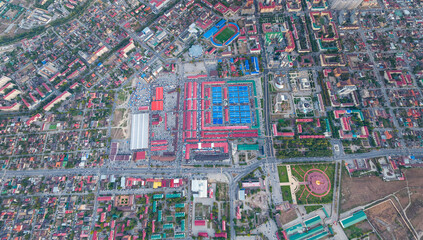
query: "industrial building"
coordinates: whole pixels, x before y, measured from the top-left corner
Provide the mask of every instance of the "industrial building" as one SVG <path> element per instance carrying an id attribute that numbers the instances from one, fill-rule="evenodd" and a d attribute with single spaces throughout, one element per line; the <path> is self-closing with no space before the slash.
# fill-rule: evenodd
<path id="1" fill-rule="evenodd" d="M 142 149 L 148 148 L 149 125 L 149 114 L 145 113 L 141 113 L 143 114 L 134 114 L 132 115 L 131 128 L 131 141 L 130 146 L 131 150 Z"/>

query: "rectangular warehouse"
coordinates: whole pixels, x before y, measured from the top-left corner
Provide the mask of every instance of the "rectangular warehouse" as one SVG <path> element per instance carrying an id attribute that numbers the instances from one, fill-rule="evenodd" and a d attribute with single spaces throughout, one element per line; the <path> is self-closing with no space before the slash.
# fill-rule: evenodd
<path id="1" fill-rule="evenodd" d="M 130 144 L 131 150 L 148 148 L 149 125 L 149 116 L 146 112 L 141 114 L 133 114 L 132 116 L 131 129 L 131 142 Z"/>

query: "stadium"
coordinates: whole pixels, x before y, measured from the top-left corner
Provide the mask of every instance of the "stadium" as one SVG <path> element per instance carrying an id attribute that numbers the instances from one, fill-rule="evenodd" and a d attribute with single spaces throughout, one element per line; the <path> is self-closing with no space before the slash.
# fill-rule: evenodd
<path id="1" fill-rule="evenodd" d="M 239 31 L 240 31 L 239 27 L 236 23 L 230 22 L 225 21 L 227 20 L 222 19 L 202 36 L 206 39 L 209 39 L 214 46 L 216 47 L 220 47 L 227 46 L 233 42 L 239 35 Z"/>

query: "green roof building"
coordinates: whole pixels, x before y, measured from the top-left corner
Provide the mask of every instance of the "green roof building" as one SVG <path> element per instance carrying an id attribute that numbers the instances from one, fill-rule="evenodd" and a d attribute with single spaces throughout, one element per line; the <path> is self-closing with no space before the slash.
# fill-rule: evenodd
<path id="1" fill-rule="evenodd" d="M 181 222 L 181 231 L 185 231 L 185 220 L 184 218 Z"/>
<path id="2" fill-rule="evenodd" d="M 153 212 L 154 214 L 157 210 L 157 201 L 154 201 L 153 204 Z"/>
<path id="3" fill-rule="evenodd" d="M 163 229 L 173 229 L 173 224 L 171 223 L 169 224 L 165 224 L 163 225 Z"/>
<path id="4" fill-rule="evenodd" d="M 154 196 L 153 194 L 153 199 L 163 199 L 164 195 L 162 194 L 155 194 Z"/>
<path id="5" fill-rule="evenodd" d="M 325 229 L 321 225 L 317 227 L 309 230 L 309 231 L 301 233 L 298 233 L 291 236 L 289 236 L 289 240 L 301 240 L 308 239 L 314 235 L 323 231 Z"/>
<path id="6" fill-rule="evenodd" d="M 162 239 L 162 238 L 161 234 L 154 234 L 156 235 L 152 235 L 150 239 L 153 240 Z"/>
<path id="7" fill-rule="evenodd" d="M 321 233 L 316 235 L 308 239 L 309 240 L 318 240 L 323 238 L 327 236 L 328 235 L 330 234 L 327 232 L 323 232 Z"/>
<path id="8" fill-rule="evenodd" d="M 179 198 L 181 197 L 181 193 L 176 193 L 178 194 L 166 194 L 166 199 Z"/>
<path id="9" fill-rule="evenodd" d="M 176 239 L 180 239 L 185 238 L 185 233 L 177 233 L 179 234 L 175 234 L 174 237 Z"/>
<path id="10" fill-rule="evenodd" d="M 303 228 L 302 224 L 300 224 L 302 223 L 298 224 L 287 229 L 285 231 L 287 235 L 290 235 L 297 232 L 301 231 Z"/>
<path id="11" fill-rule="evenodd" d="M 246 150 L 247 151 L 254 151 L 252 150 L 258 151 L 259 149 L 259 145 L 257 144 L 239 144 L 237 147 L 238 151 Z"/>
<path id="12" fill-rule="evenodd" d="M 175 212 L 175 217 L 178 217 L 176 218 L 181 217 L 185 217 L 185 212 L 177 212 L 176 214 Z"/>
<path id="13" fill-rule="evenodd" d="M 309 219 L 304 222 L 307 228 L 309 228 L 315 225 L 320 223 L 322 219 L 321 218 L 320 216 L 315 216 L 317 217 L 312 217 L 314 218 Z"/>
<path id="14" fill-rule="evenodd" d="M 184 208 L 185 207 L 185 203 L 179 203 L 175 205 L 175 208 Z"/>
<path id="15" fill-rule="evenodd" d="M 351 216 L 344 219 L 340 221 L 340 223 L 343 228 L 347 228 L 353 225 L 366 219 L 367 219 L 367 217 L 365 213 L 362 210 L 355 213 Z"/>

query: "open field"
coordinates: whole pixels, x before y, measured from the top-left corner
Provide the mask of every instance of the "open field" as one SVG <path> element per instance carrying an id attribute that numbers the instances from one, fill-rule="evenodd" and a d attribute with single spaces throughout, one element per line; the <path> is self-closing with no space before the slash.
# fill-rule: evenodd
<path id="1" fill-rule="evenodd" d="M 408 169 L 405 171 L 406 179 L 410 188 L 410 196 L 411 204 L 406 210 L 407 217 L 408 217 L 418 234 L 423 234 L 423 220 L 422 222 L 423 216 L 423 184 L 422 179 L 423 173 L 423 169 L 419 168 L 412 169 Z M 404 206 L 405 209 L 408 206 Z"/>
<path id="2" fill-rule="evenodd" d="M 235 31 L 233 31 L 230 27 L 226 27 L 222 32 L 215 37 L 215 38 L 218 42 L 223 44 L 224 43 L 228 40 L 234 35 Z"/>
<path id="3" fill-rule="evenodd" d="M 125 109 L 116 109 L 113 117 L 112 123 L 112 127 L 118 127 L 120 125 L 124 115 L 125 111 Z"/>
<path id="4" fill-rule="evenodd" d="M 364 205 L 393 193 L 400 190 L 406 186 L 406 181 L 400 181 L 384 182 L 381 178 L 374 176 L 365 177 L 359 178 L 350 178 L 348 174 L 344 172 L 342 175 L 341 200 L 341 212 L 351 209 L 358 206 Z"/>
<path id="5" fill-rule="evenodd" d="M 373 229 L 370 224 L 367 220 L 361 222 L 349 227 L 345 229 L 345 232 L 348 237 L 348 239 L 352 239 L 361 237 L 373 231 Z"/>
<path id="6" fill-rule="evenodd" d="M 111 131 L 111 138 L 114 139 L 124 139 L 125 137 L 125 136 L 122 129 L 120 128 L 112 128 Z"/>
<path id="7" fill-rule="evenodd" d="M 401 190 L 395 194 L 395 196 L 398 200 L 402 208 L 405 208 L 409 203 L 409 199 L 408 190 L 405 188 Z"/>
<path id="8" fill-rule="evenodd" d="M 416 187 L 420 188 L 423 187 L 422 177 L 423 171 L 423 169 L 421 168 L 414 168 L 412 169 L 407 169 L 403 171 L 406 177 L 407 182 L 409 187 Z"/>
<path id="9" fill-rule="evenodd" d="M 407 226 L 395 208 L 391 201 L 387 200 L 370 208 L 365 211 L 367 215 L 369 221 L 376 229 L 383 239 L 414 239 L 413 234 L 409 231 Z"/>
<path id="10" fill-rule="evenodd" d="M 416 188 L 421 188 L 423 183 L 421 177 L 423 173 L 423 169 L 414 168 L 416 169 L 407 169 L 403 171 L 406 177 L 406 181 L 398 181 L 384 182 L 380 177 L 372 176 L 357 178 L 358 177 L 350 178 L 343 168 L 342 181 L 342 187 L 341 212 L 351 209 L 358 206 L 364 205 L 384 197 L 395 192 L 397 197 L 400 202 L 402 207 L 406 207 L 408 203 L 408 197 L 407 192 L 403 189 L 408 185 L 411 189 Z"/>
<path id="11" fill-rule="evenodd" d="M 422 222 L 423 216 L 423 189 L 412 188 L 411 190 L 410 190 L 412 194 L 411 197 L 411 204 L 406 210 L 406 214 L 409 219 L 417 232 L 420 234 L 423 233 L 423 220 Z"/>
<path id="12" fill-rule="evenodd" d="M 415 168 L 413 169 L 408 169 L 405 171 L 406 179 L 410 188 L 411 197 L 411 204 L 406 210 L 407 217 L 408 217 L 418 234 L 422 234 L 423 232 L 423 190 L 422 186 L 423 184 L 422 179 L 423 169 L 419 168 Z"/>

